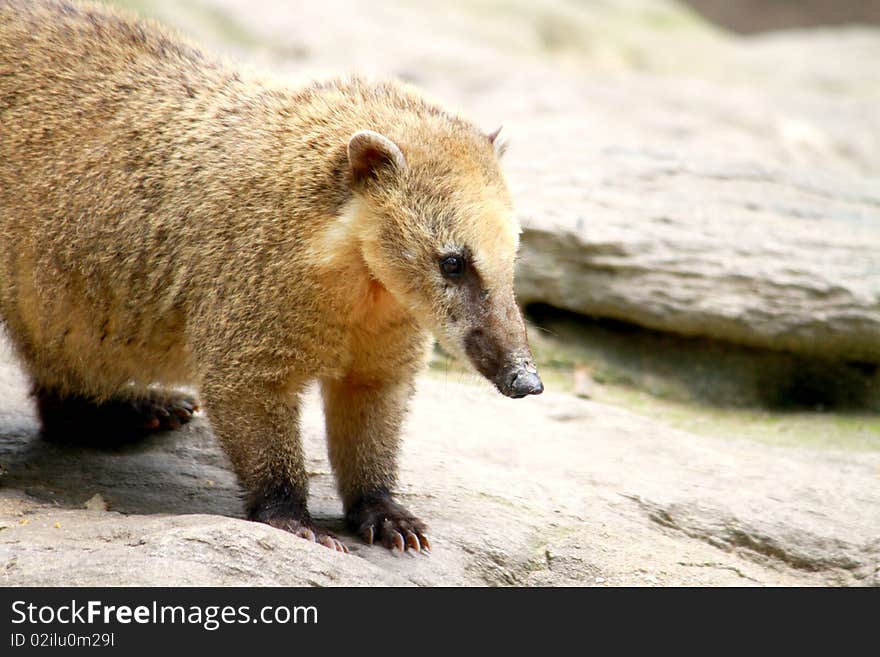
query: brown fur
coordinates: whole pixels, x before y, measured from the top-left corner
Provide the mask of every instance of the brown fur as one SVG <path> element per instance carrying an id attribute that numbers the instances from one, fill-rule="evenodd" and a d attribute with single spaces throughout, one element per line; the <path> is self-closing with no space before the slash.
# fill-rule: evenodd
<path id="1" fill-rule="evenodd" d="M 348 512 L 370 502 L 390 511 L 401 422 L 431 333 L 498 383 L 502 366 L 533 368 L 511 286 L 518 232 L 491 138 L 400 84 L 337 79 L 297 89 L 225 68 L 162 29 L 93 5 L 56 1 L 0 0 L 0 317 L 37 388 L 102 401 L 148 396 L 148 384 L 197 386 L 211 424 L 249 495 L 250 516 L 281 526 L 285 517 L 310 526 L 305 508 L 306 476 L 298 430 L 299 393 L 309 381 L 319 379 L 323 390 L 330 456 Z M 464 246 L 473 257 L 467 284 L 452 284 L 441 277 L 436 259 L 447 249 Z M 382 134 L 386 142 L 351 139 L 361 129 Z M 348 521 L 363 531 L 363 514 Z M 396 529 L 410 539 L 404 522 Z"/>

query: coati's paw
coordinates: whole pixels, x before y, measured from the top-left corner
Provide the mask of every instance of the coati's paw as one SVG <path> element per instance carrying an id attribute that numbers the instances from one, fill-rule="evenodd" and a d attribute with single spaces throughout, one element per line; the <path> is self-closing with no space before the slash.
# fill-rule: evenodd
<path id="1" fill-rule="evenodd" d="M 333 534 L 316 526 L 311 521 L 304 521 L 292 518 L 274 517 L 265 521 L 265 523 L 276 528 L 286 531 L 305 539 L 319 544 L 339 552 L 349 553 L 348 548 Z"/>
<path id="2" fill-rule="evenodd" d="M 37 388 L 34 392 L 44 436 L 50 439 L 101 444 L 112 443 L 141 437 L 149 433 L 176 429 L 190 421 L 198 409 L 196 400 L 184 394 L 157 393 L 151 396 L 133 399 L 121 398 L 98 402 L 81 396 L 62 394 L 53 389 Z"/>
<path id="3" fill-rule="evenodd" d="M 247 518 L 253 521 L 264 523 L 342 553 L 349 553 L 347 547 L 333 534 L 319 527 L 313 522 L 307 509 L 306 498 L 306 490 L 292 483 L 280 480 L 253 492 L 250 500 L 247 505 Z"/>
<path id="4" fill-rule="evenodd" d="M 431 546 L 426 534 L 427 526 L 403 507 L 392 500 L 390 495 L 364 497 L 353 505 L 346 514 L 347 525 L 366 542 L 372 544 L 377 541 L 394 552 L 401 554 L 408 550 L 412 553 L 430 554 Z"/>
<path id="5" fill-rule="evenodd" d="M 199 407 L 195 399 L 185 395 L 174 397 L 159 396 L 152 398 L 145 398 L 133 400 L 128 403 L 134 415 L 139 416 L 143 429 L 149 431 L 155 431 L 174 430 L 191 421 Z M 116 402 L 122 404 L 126 402 Z"/>

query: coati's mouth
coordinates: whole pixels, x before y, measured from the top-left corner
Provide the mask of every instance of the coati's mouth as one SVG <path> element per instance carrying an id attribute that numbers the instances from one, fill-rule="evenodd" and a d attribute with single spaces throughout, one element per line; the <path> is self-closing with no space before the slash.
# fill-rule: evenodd
<path id="1" fill-rule="evenodd" d="M 544 387 L 527 347 L 520 347 L 513 351 L 506 351 L 486 332 L 480 329 L 472 329 L 465 338 L 465 352 L 473 365 L 481 375 L 493 383 L 503 395 L 513 398 L 520 398 L 543 393 Z"/>
<path id="2" fill-rule="evenodd" d="M 534 395 L 541 394 L 544 389 L 542 381 L 536 371 L 531 371 L 524 367 L 505 377 L 505 383 L 494 382 L 496 386 L 502 394 L 512 398 L 521 398 L 530 395 Z"/>

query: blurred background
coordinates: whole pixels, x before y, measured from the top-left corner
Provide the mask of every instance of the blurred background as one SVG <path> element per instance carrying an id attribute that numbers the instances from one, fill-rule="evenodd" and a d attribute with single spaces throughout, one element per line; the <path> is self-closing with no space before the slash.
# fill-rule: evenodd
<path id="1" fill-rule="evenodd" d="M 504 162 L 524 230 L 517 288 L 531 324 L 531 338 L 548 388 L 617 405 L 691 431 L 791 445 L 880 450 L 880 1 L 788 0 L 593 0 L 451 0 L 447 2 L 227 0 L 127 0 L 114 3 L 173 25 L 210 49 L 252 66 L 296 79 L 353 72 L 404 78 L 490 130 L 502 124 L 512 143 Z M 438 351 L 431 365 L 434 376 L 470 380 L 465 370 Z"/>

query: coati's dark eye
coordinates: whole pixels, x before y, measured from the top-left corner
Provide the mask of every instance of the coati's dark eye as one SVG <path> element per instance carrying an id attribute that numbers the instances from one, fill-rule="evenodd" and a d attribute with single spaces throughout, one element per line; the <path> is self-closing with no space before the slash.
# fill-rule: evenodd
<path id="1" fill-rule="evenodd" d="M 463 256 L 454 255 L 443 257 L 440 261 L 440 268 L 443 275 L 448 278 L 456 278 L 462 276 L 464 273 L 466 264 Z"/>

